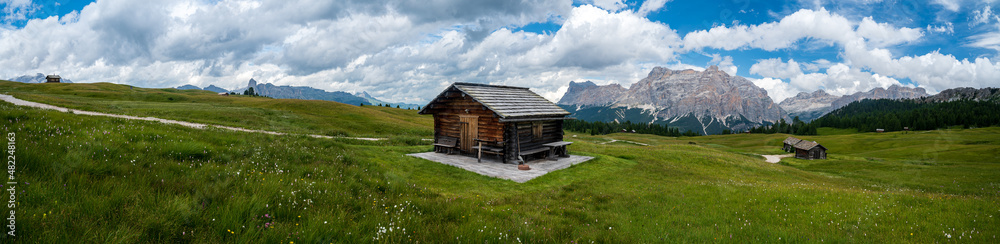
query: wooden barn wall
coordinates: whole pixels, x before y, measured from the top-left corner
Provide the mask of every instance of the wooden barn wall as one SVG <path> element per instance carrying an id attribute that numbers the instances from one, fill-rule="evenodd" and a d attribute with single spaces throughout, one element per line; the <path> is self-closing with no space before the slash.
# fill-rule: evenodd
<path id="1" fill-rule="evenodd" d="M 552 121 L 546 121 L 542 122 L 542 136 L 534 136 L 532 133 L 532 122 L 524 122 L 516 123 L 517 125 L 518 137 L 520 138 L 521 150 L 529 150 L 541 147 L 544 144 L 553 142 L 562 141 L 563 137 L 562 120 L 556 120 Z"/>
<path id="2" fill-rule="evenodd" d="M 435 129 L 436 135 L 460 138 L 461 126 L 458 115 L 474 115 L 478 116 L 478 133 L 479 139 L 490 141 L 499 142 L 503 140 L 503 126 L 493 112 L 488 109 L 468 96 L 462 97 L 460 92 L 455 91 L 447 95 L 449 99 L 435 104 L 429 111 L 434 114 Z M 484 145 L 499 147 L 499 143 L 484 143 Z"/>
<path id="3" fill-rule="evenodd" d="M 808 151 L 796 148 L 795 151 L 796 156 L 794 157 L 801 158 L 806 158 L 808 155 Z"/>
<path id="4" fill-rule="evenodd" d="M 824 159 L 826 158 L 825 151 L 818 147 L 816 147 L 808 151 L 808 156 L 813 159 Z M 814 155 L 813 153 L 815 152 L 815 157 L 812 156 Z"/>
<path id="5" fill-rule="evenodd" d="M 505 140 L 504 149 L 504 158 L 506 162 L 517 162 L 518 148 L 516 144 L 517 138 L 517 131 L 515 123 L 504 123 L 504 136 Z"/>

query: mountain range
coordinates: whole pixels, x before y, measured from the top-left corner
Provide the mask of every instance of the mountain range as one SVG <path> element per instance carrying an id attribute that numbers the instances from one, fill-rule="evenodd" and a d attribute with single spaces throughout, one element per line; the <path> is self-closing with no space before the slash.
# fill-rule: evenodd
<path id="1" fill-rule="evenodd" d="M 991 87 L 978 89 L 969 87 L 963 87 L 961 88 L 954 88 L 945 90 L 935 95 L 918 99 L 923 102 L 946 102 L 960 100 L 989 101 L 1000 102 L 1000 88 L 993 88 Z"/>
<path id="2" fill-rule="evenodd" d="M 369 103 L 374 104 L 389 104 L 389 106 L 394 107 L 398 106 L 403 109 L 417 109 L 424 105 L 419 104 L 397 103 L 391 103 L 385 102 L 374 97 L 368 93 L 363 91 L 353 94 L 368 101 Z"/>
<path id="3" fill-rule="evenodd" d="M 387 104 L 392 107 L 397 107 L 407 109 L 415 109 L 423 105 L 418 104 L 396 103 L 391 103 L 380 100 L 372 96 L 366 92 L 361 92 L 354 94 L 340 91 L 328 92 L 323 90 L 310 87 L 296 86 L 277 86 L 267 83 L 260 84 L 255 80 L 251 78 L 247 86 L 239 89 L 229 90 L 213 85 L 202 88 L 190 84 L 177 87 L 175 89 L 185 90 L 189 89 L 204 90 L 220 93 L 241 93 L 250 87 L 254 87 L 255 92 L 259 95 L 275 98 L 314 100 L 322 100 L 333 101 L 353 105 L 383 105 Z M 38 73 L 34 75 L 25 75 L 9 79 L 11 81 L 26 83 L 46 83 L 45 74 Z M 61 83 L 72 83 L 71 79 L 62 78 Z"/>
<path id="4" fill-rule="evenodd" d="M 616 84 L 599 86 L 591 82 L 571 82 L 568 90 L 558 103 L 562 107 L 572 113 L 572 117 L 588 121 L 621 122 L 628 121 L 644 123 L 665 123 L 672 127 L 677 127 L 682 131 L 689 130 L 703 134 L 718 134 L 725 130 L 741 131 L 756 126 L 771 124 L 781 119 L 788 119 L 786 112 L 773 102 L 764 90 L 743 77 L 732 76 L 711 65 L 705 71 L 685 70 L 673 70 L 662 67 L 656 67 L 643 79 L 633 84 L 627 89 Z"/>
<path id="5" fill-rule="evenodd" d="M 981 89 L 959 88 L 946 90 L 934 96 L 930 96 L 925 89 L 893 85 L 887 88 L 875 88 L 868 91 L 840 96 L 832 95 L 821 89 L 810 93 L 802 92 L 775 105 L 765 91 L 742 77 L 728 75 L 713 65 L 704 71 L 684 70 L 678 71 L 660 67 L 654 68 L 647 77 L 626 88 L 617 84 L 597 85 L 591 81 L 579 82 L 571 81 L 565 94 L 557 103 L 572 114 L 574 118 L 589 121 L 618 122 L 665 123 L 672 127 L 679 127 L 681 131 L 690 130 L 704 134 L 716 134 L 724 130 L 740 131 L 755 126 L 771 124 L 781 119 L 788 121 L 795 116 L 806 123 L 853 102 L 867 99 L 924 99 L 928 101 L 945 101 L 959 99 L 989 99 L 1000 100 L 1000 89 L 992 88 Z"/>
<path id="6" fill-rule="evenodd" d="M 330 92 L 323 90 L 310 87 L 294 86 L 277 86 L 270 83 L 265 83 L 259 84 L 252 78 L 248 83 L 248 87 L 253 87 L 256 94 L 274 98 L 299 99 L 308 100 L 321 100 L 332 101 L 354 105 L 361 105 L 359 104 L 372 105 L 366 99 L 358 97 L 349 93 L 340 91 Z"/>
<path id="7" fill-rule="evenodd" d="M 186 85 L 175 88 L 178 89 L 194 89 L 207 90 L 220 93 L 226 93 L 231 92 L 241 94 L 249 88 L 253 86 L 255 94 L 274 98 L 333 101 L 353 105 L 380 105 L 388 104 L 393 107 L 397 106 L 404 109 L 415 109 L 422 105 L 401 103 L 396 104 L 385 102 L 376 98 L 365 92 L 360 92 L 355 94 L 339 91 L 330 92 L 310 87 L 298 86 L 278 86 L 268 83 L 259 83 L 255 79 L 251 78 L 248 82 L 246 87 L 241 88 L 230 91 L 213 85 L 203 88 L 191 85 Z"/>
<path id="8" fill-rule="evenodd" d="M 912 99 L 929 96 L 923 88 L 913 88 L 893 85 L 888 88 L 875 88 L 871 90 L 842 96 L 836 96 L 829 94 L 823 90 L 818 90 L 811 93 L 802 92 L 779 103 L 780 107 L 789 113 L 790 117 L 799 117 L 800 120 L 807 122 L 820 117 L 834 110 L 845 106 L 853 102 L 865 99 Z"/>
<path id="9" fill-rule="evenodd" d="M 26 83 L 46 83 L 46 78 L 45 80 L 46 75 L 41 73 L 37 73 L 36 75 L 25 75 L 9 79 L 11 81 Z M 62 83 L 73 83 L 71 80 L 63 77 L 60 81 Z"/>

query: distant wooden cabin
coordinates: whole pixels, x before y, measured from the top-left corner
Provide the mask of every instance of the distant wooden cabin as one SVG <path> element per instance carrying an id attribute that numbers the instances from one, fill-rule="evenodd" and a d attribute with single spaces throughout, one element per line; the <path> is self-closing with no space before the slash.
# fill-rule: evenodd
<path id="1" fill-rule="evenodd" d="M 46 83 L 61 83 L 61 77 L 58 75 L 47 75 L 46 78 Z"/>
<path id="2" fill-rule="evenodd" d="M 463 153 L 476 155 L 482 151 L 476 147 L 482 143 L 485 152 L 499 155 L 503 162 L 516 162 L 519 155 L 527 157 L 542 153 L 550 153 L 550 149 L 561 147 L 551 145 L 561 145 L 564 156 L 567 142 L 563 142 L 563 121 L 569 113 L 555 104 L 526 88 L 468 83 L 455 83 L 447 88 L 422 109 L 418 114 L 432 114 L 434 119 L 435 150 L 455 144 L 454 148 Z"/>
<path id="3" fill-rule="evenodd" d="M 783 150 L 787 152 L 795 152 L 795 147 L 793 146 L 803 140 L 797 138 L 791 137 L 787 137 L 783 142 Z"/>
<path id="4" fill-rule="evenodd" d="M 826 148 L 814 141 L 802 140 L 794 145 L 795 151 L 795 157 L 802 159 L 826 159 Z"/>
<path id="5" fill-rule="evenodd" d="M 882 133 L 886 130 L 882 129 L 876 129 L 876 132 L 878 133 Z"/>

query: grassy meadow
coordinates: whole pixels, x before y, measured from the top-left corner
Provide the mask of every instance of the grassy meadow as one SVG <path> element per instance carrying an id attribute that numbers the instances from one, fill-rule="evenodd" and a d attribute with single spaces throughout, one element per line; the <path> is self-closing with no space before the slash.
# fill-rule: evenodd
<path id="1" fill-rule="evenodd" d="M 0 81 L 0 91 L 21 99 L 74 109 L 127 115 L 159 118 L 281 132 L 335 136 L 364 137 L 433 137 L 433 120 L 417 115 L 415 110 L 405 110 L 374 106 L 360 106 L 315 100 L 277 99 L 262 97 L 236 96 L 221 96 L 214 92 L 201 90 L 179 90 L 171 88 L 157 89 L 146 89 L 107 83 L 80 83 L 30 84 Z"/>
<path id="2" fill-rule="evenodd" d="M 567 133 L 571 152 L 596 159 L 522 183 L 483 176 L 454 167 L 404 155 L 429 151 L 433 125 L 429 116 L 416 115 L 416 111 L 369 106 L 361 107 L 325 102 L 215 95 L 210 92 L 131 88 L 112 84 L 25 84 L 0 81 L 0 92 L 26 100 L 91 111 L 136 115 L 295 133 L 388 137 L 383 141 L 281 136 L 208 129 L 203 130 L 151 122 L 87 116 L 14 106 L 0 101 L 0 134 L 15 133 L 18 183 L 17 240 L 50 243 L 221 242 L 254 243 L 542 242 L 613 242 L 636 243 L 677 242 L 852 242 L 905 243 L 960 242 L 997 243 L 1000 226 L 1000 128 L 955 129 L 904 133 L 860 133 L 822 128 L 819 135 L 799 137 L 818 141 L 828 148 L 829 160 L 785 159 L 777 164 L 766 163 L 759 154 L 779 154 L 784 135 L 745 134 L 679 138 L 632 134 L 591 135 Z"/>

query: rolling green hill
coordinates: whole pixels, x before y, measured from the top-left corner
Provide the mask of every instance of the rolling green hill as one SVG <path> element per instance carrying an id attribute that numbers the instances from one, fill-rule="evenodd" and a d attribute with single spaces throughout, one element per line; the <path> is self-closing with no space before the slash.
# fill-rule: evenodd
<path id="1" fill-rule="evenodd" d="M 21 84 L 0 82 L 0 91 L 27 100 L 80 109 L 187 120 L 290 132 L 328 132 L 391 137 L 377 142 L 194 129 L 158 123 L 89 116 L 20 107 L 0 101 L 0 133 L 14 133 L 18 182 L 17 238 L 32 242 L 185 242 L 346 243 L 369 242 L 592 242 L 643 243 L 676 242 L 886 242 L 921 243 L 954 241 L 996 243 L 1000 223 L 1000 128 L 938 130 L 915 133 L 854 133 L 821 127 L 819 136 L 801 136 L 829 147 L 829 160 L 784 159 L 778 164 L 765 163 L 759 154 L 778 154 L 784 135 L 739 134 L 676 138 L 634 134 L 590 135 L 567 133 L 571 153 L 596 157 L 592 160 L 519 184 L 404 155 L 432 150 L 430 144 L 416 138 L 432 134 L 430 118 L 410 110 L 349 106 L 330 102 L 218 96 L 210 92 L 131 88 L 110 84 Z"/>
<path id="2" fill-rule="evenodd" d="M 148 116 L 185 121 L 283 132 L 346 136 L 379 137 L 388 135 L 430 138 L 433 134 L 432 119 L 428 116 L 418 116 L 416 110 L 407 110 L 369 106 L 361 107 L 333 102 L 314 100 L 280 99 L 242 96 L 220 96 L 213 92 L 200 90 L 155 89 L 137 88 L 125 85 L 104 83 L 56 84 L 29 84 L 0 81 L 0 90 L 21 99 L 81 110 L 138 116 Z"/>

